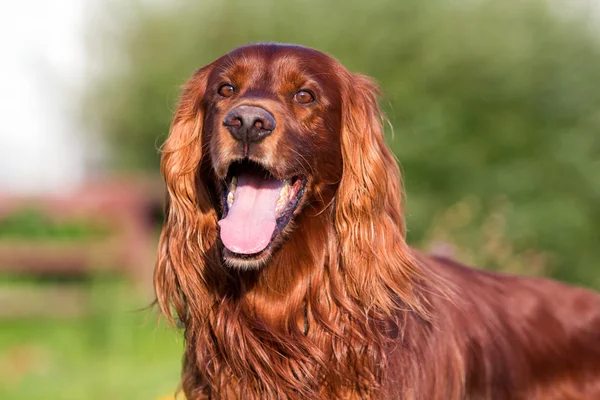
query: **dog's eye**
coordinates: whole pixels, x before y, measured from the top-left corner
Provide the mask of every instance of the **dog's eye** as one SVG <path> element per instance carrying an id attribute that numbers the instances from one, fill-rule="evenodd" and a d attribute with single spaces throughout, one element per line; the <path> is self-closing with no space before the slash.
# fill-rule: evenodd
<path id="1" fill-rule="evenodd" d="M 297 103 L 302 104 L 308 104 L 314 101 L 314 99 L 313 95 L 309 92 L 305 90 L 301 90 L 297 92 L 296 92 L 294 96 L 294 99 Z"/>
<path id="2" fill-rule="evenodd" d="M 219 95 L 223 96 L 224 97 L 230 97 L 234 94 L 235 90 L 233 86 L 228 84 L 221 85 L 218 91 Z"/>

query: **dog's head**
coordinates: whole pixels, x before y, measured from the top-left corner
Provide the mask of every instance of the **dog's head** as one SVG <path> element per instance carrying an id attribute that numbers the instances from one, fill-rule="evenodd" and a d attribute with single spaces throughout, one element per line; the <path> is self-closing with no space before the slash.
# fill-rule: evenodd
<path id="1" fill-rule="evenodd" d="M 220 246 L 222 258 L 228 266 L 248 269 L 261 267 L 283 246 L 290 235 L 301 234 L 304 221 L 325 212 L 335 224 L 342 245 L 373 235 L 370 215 L 387 206 L 390 199 L 400 202 L 399 174 L 393 157 L 384 142 L 377 100 L 377 88 L 369 78 L 349 72 L 333 58 L 318 51 L 294 45 L 259 44 L 239 48 L 197 71 L 185 86 L 163 154 L 162 170 L 171 195 L 166 217 L 178 221 L 177 228 L 187 230 L 184 235 L 198 234 L 201 252 L 216 244 Z"/>

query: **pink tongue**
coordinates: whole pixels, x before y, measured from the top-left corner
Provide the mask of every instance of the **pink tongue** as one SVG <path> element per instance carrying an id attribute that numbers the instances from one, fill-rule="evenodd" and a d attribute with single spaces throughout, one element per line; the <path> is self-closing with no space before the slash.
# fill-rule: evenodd
<path id="1" fill-rule="evenodd" d="M 262 251 L 269 244 L 276 226 L 275 208 L 283 182 L 275 179 L 264 179 L 255 175 L 243 174 L 238 177 L 237 188 L 234 195 L 234 201 L 226 217 L 219 221 L 221 239 L 226 248 L 233 252 L 240 254 L 252 254 Z"/>

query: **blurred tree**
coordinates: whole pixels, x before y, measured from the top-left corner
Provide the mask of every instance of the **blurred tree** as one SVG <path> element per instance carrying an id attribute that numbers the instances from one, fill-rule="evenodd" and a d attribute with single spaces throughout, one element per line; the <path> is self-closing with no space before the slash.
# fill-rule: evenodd
<path id="1" fill-rule="evenodd" d="M 92 128 L 110 140 L 117 168 L 158 171 L 158 146 L 164 141 L 180 85 L 194 70 L 237 46 L 256 41 L 295 42 L 333 54 L 351 70 L 371 75 L 380 81 L 385 93 L 383 104 L 397 132 L 389 141 L 403 166 L 408 194 L 409 239 L 413 242 L 444 240 L 455 247 L 473 249 L 474 255 L 466 260 L 501 269 L 503 257 L 489 256 L 492 246 L 481 242 L 489 226 L 500 226 L 502 239 L 516 256 L 536 251 L 544 257 L 544 271 L 559 278 L 600 287 L 600 173 L 600 90 L 595 86 L 600 80 L 600 45 L 587 17 L 548 4 L 545 0 L 463 0 L 382 0 L 337 2 L 317 0 L 287 2 L 268 0 L 250 2 L 235 0 L 197 2 L 186 0 L 170 2 L 112 3 L 91 28 L 91 61 L 96 66 L 93 83 L 85 94 L 84 115 Z M 469 217 L 454 225 L 439 215 L 450 215 L 457 208 L 466 209 Z M 486 224 L 490 218 L 502 223 Z"/>

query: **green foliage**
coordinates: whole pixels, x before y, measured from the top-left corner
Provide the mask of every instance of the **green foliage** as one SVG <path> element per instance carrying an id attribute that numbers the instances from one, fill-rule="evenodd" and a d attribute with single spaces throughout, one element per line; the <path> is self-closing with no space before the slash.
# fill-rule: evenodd
<path id="1" fill-rule="evenodd" d="M 331 2 L 318 0 L 249 2 L 237 0 L 196 2 L 192 0 L 125 7 L 121 1 L 109 7 L 92 32 L 95 65 L 101 66 L 86 96 L 86 118 L 112 141 L 118 167 L 157 171 L 157 146 L 165 139 L 180 84 L 196 69 L 237 46 L 256 41 L 295 42 L 334 54 L 350 70 L 371 75 L 380 81 L 385 93 L 383 104 L 396 130 L 389 142 L 402 164 L 408 196 L 409 240 L 425 244 L 441 240 L 457 247 L 461 256 L 470 248 L 473 254 L 465 260 L 500 269 L 509 253 L 517 266 L 530 264 L 528 254 L 536 254 L 544 260 L 540 273 L 550 273 L 559 278 L 600 287 L 597 261 L 600 257 L 600 90 L 593 86 L 600 81 L 600 47 L 596 33 L 589 32 L 590 22 L 574 11 L 567 17 L 560 7 L 550 8 L 546 1 L 442 0 L 387 0 Z M 447 215 L 467 206 L 469 218 L 454 226 Z M 510 252 L 481 239 L 488 236 L 509 246 Z M 489 236 L 485 231 L 487 220 L 501 221 L 493 224 Z"/>
<path id="2" fill-rule="evenodd" d="M 84 220 L 73 219 L 61 220 L 54 220 L 39 210 L 35 209 L 21 209 L 13 213 L 7 215 L 0 218 L 0 240 L 38 240 L 69 241 L 86 240 L 106 237 L 109 233 L 109 228 Z"/>

